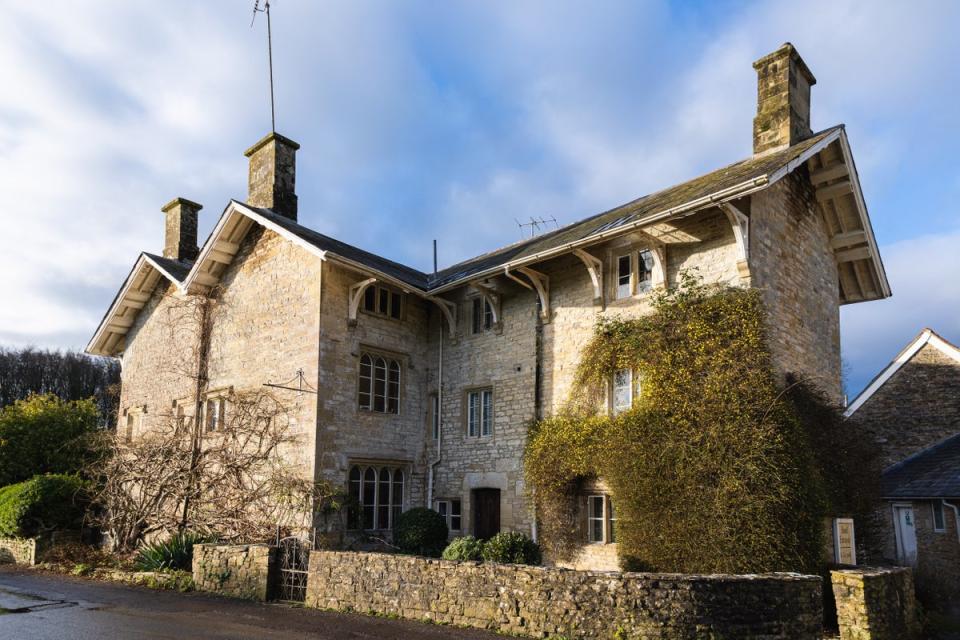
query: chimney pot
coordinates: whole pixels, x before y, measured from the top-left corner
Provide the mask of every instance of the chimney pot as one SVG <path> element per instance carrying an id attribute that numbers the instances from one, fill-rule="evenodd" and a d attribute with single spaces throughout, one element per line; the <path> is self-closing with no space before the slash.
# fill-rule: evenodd
<path id="1" fill-rule="evenodd" d="M 166 258 L 182 261 L 192 261 L 198 256 L 199 250 L 197 245 L 198 231 L 198 214 L 203 205 L 178 196 L 162 207 L 161 211 L 166 215 L 165 229 L 165 244 L 162 255 Z"/>
<path id="2" fill-rule="evenodd" d="M 248 204 L 269 209 L 292 220 L 297 221 L 297 197 L 295 191 L 295 155 L 300 145 L 294 141 L 273 131 L 244 152 L 249 159 L 249 185 Z"/>
<path id="3" fill-rule="evenodd" d="M 753 142 L 755 155 L 788 147 L 812 135 L 810 124 L 810 100 L 811 88 L 817 81 L 792 44 L 788 42 L 752 64 L 758 75 L 758 98 L 757 111 L 753 126 Z"/>

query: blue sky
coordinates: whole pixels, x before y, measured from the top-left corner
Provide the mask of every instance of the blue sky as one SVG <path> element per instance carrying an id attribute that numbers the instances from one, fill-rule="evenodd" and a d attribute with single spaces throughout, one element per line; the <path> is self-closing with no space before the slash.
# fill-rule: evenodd
<path id="1" fill-rule="evenodd" d="M 894 296 L 891 300 L 844 307 L 841 316 L 847 389 L 854 394 L 925 325 L 960 343 L 960 162 L 960 133 L 955 118 L 960 90 L 959 2 L 613 2 L 324 2 L 273 0 L 278 130 L 303 144 L 297 160 L 301 223 L 426 271 L 431 265 L 431 240 L 439 239 L 441 266 L 519 239 L 515 219 L 552 215 L 564 224 L 750 155 L 755 96 L 753 59 L 793 41 L 817 77 L 812 106 L 813 129 L 846 123 Z M 2 226 L 0 344 L 83 347 L 140 250 L 159 251 L 162 244 L 162 205 L 178 194 L 202 202 L 201 231 L 205 236 L 229 198 L 245 196 L 246 161 L 241 152 L 270 129 L 264 23 L 250 28 L 252 2 L 246 0 L 82 3 L 0 1 L 0 182 Z"/>

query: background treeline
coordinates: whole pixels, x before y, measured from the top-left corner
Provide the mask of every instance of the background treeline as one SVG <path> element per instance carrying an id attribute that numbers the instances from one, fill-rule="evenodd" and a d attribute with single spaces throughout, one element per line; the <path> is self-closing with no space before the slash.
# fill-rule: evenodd
<path id="1" fill-rule="evenodd" d="M 118 360 L 94 357 L 75 351 L 46 350 L 29 347 L 17 349 L 0 347 L 0 407 L 8 406 L 18 400 L 23 400 L 32 394 L 52 394 L 66 401 L 94 398 L 102 424 L 113 424 L 116 413 L 116 386 L 119 381 L 120 369 Z"/>

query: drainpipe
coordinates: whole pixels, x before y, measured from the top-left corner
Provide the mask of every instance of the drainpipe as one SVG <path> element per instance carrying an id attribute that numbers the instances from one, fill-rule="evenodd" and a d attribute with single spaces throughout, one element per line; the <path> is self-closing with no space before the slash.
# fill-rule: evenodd
<path id="1" fill-rule="evenodd" d="M 437 442 L 436 459 L 429 464 L 428 475 L 427 503 L 426 507 L 432 510 L 435 468 L 442 461 L 442 416 L 443 384 L 442 380 L 443 366 L 443 350 L 444 338 L 443 317 L 441 317 L 439 324 L 439 343 L 437 397 L 438 397 L 436 418 L 438 427 Z"/>

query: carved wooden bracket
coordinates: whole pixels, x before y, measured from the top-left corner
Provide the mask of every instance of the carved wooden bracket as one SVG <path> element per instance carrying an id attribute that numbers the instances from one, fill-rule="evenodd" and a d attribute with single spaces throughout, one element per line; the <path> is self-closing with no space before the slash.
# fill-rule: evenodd
<path id="1" fill-rule="evenodd" d="M 434 296 L 428 296 L 426 299 L 436 304 L 439 308 L 447 321 L 449 329 L 449 334 L 452 340 L 456 338 L 457 322 L 457 305 L 449 300 Z"/>
<path id="2" fill-rule="evenodd" d="M 364 295 L 366 289 L 373 284 L 377 282 L 376 278 L 371 277 L 356 283 L 349 288 L 349 296 L 348 321 L 351 325 L 356 323 L 360 303 Z"/>
<path id="3" fill-rule="evenodd" d="M 545 323 L 550 322 L 549 278 L 547 275 L 528 267 L 520 267 L 516 270 L 527 276 L 531 281 L 538 295 L 540 302 L 540 312 L 541 320 Z"/>
<path id="4" fill-rule="evenodd" d="M 735 238 L 738 256 L 738 262 L 737 266 L 740 273 L 741 277 L 749 277 L 749 218 L 734 205 L 728 202 L 724 202 L 719 205 L 721 209 L 726 215 L 731 225 Z"/>
<path id="5" fill-rule="evenodd" d="M 582 249 L 574 249 L 573 253 L 583 262 L 591 279 L 594 291 L 594 303 L 602 306 L 605 304 L 603 287 L 604 283 L 603 272 L 603 261 Z"/>

